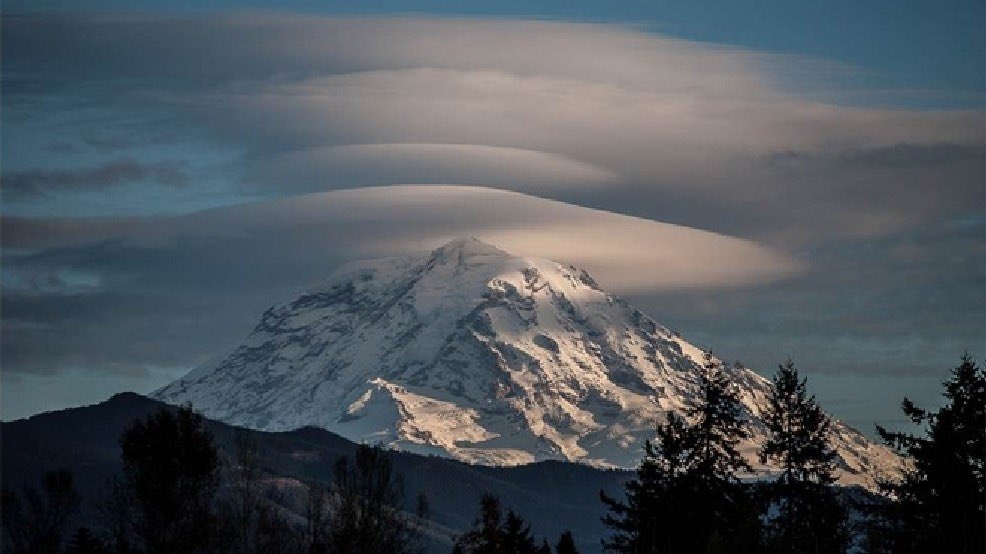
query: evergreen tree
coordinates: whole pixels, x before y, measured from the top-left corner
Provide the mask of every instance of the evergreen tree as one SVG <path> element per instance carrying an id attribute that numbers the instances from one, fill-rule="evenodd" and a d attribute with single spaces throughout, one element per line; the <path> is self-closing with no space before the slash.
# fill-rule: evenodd
<path id="1" fill-rule="evenodd" d="M 685 484 L 692 450 L 692 435 L 684 420 L 676 414 L 669 412 L 666 422 L 657 427 L 657 445 L 645 440 L 645 455 L 637 470 L 637 477 L 626 484 L 626 501 L 622 502 L 601 492 L 601 499 L 610 512 L 603 519 L 604 523 L 613 530 L 614 534 L 602 543 L 605 549 L 614 552 L 639 554 L 665 552 L 676 552 L 684 548 L 687 538 L 678 533 L 688 533 L 687 529 L 676 526 L 676 512 L 687 501 Z"/>
<path id="2" fill-rule="evenodd" d="M 737 471 L 753 471 L 736 449 L 739 442 L 748 436 L 740 402 L 726 372 L 721 363 L 714 359 L 711 352 L 706 352 L 701 378 L 700 403 L 689 410 L 688 415 L 696 422 L 692 430 L 694 443 L 692 453 L 690 474 L 711 489 L 720 489 L 736 482 Z"/>
<path id="3" fill-rule="evenodd" d="M 142 420 L 138 420 L 125 430 L 120 440 L 124 470 L 123 484 L 135 512 L 133 527 L 139 543 L 146 554 L 194 553 L 207 551 L 215 534 L 215 518 L 211 510 L 213 499 L 219 483 L 219 458 L 211 436 L 204 428 L 202 417 L 189 407 L 177 409 L 163 408 Z"/>
<path id="4" fill-rule="evenodd" d="M 505 554 L 535 554 L 537 548 L 535 540 L 531 533 L 530 526 L 512 510 L 508 510 L 504 523 L 503 529 L 502 552 Z"/>
<path id="5" fill-rule="evenodd" d="M 556 554 L 579 554 L 575 544 L 574 538 L 570 530 L 566 530 L 561 535 L 555 549 Z"/>
<path id="6" fill-rule="evenodd" d="M 602 544 L 607 550 L 626 553 L 728 552 L 753 548 L 758 541 L 759 523 L 748 488 L 739 482 L 737 473 L 752 470 L 736 449 L 739 441 L 747 436 L 741 406 L 725 370 L 709 351 L 701 371 L 698 401 L 687 413 L 691 424 L 675 414 L 669 414 L 666 422 L 657 428 L 657 446 L 645 442 L 645 456 L 637 471 L 637 477 L 626 485 L 626 503 L 601 495 L 610 512 L 603 520 L 615 533 Z"/>
<path id="7" fill-rule="evenodd" d="M 911 421 L 923 429 L 923 436 L 891 431 L 877 425 L 877 430 L 886 443 L 911 459 L 912 465 L 902 481 L 882 483 L 884 490 L 897 500 L 888 505 L 879 507 L 877 531 L 870 531 L 869 544 L 872 551 L 901 552 L 980 553 L 986 551 L 986 440 L 986 372 L 966 354 L 944 385 L 945 406 L 934 412 L 921 409 L 905 398 L 901 407 Z"/>
<path id="8" fill-rule="evenodd" d="M 759 521 L 755 504 L 748 488 L 739 481 L 738 473 L 753 471 L 737 449 L 740 441 L 748 437 L 743 410 L 727 369 L 709 352 L 705 353 L 700 390 L 700 402 L 687 412 L 694 424 L 685 435 L 690 441 L 690 456 L 684 478 L 689 509 L 685 515 L 690 518 L 695 543 L 686 546 L 685 551 L 728 552 L 751 549 L 759 540 Z"/>
<path id="9" fill-rule="evenodd" d="M 774 377 L 765 420 L 770 436 L 760 452 L 761 461 L 774 460 L 781 466 L 782 471 L 775 482 L 767 486 L 769 502 L 776 510 L 776 515 L 769 518 L 767 533 L 767 546 L 774 551 L 784 553 L 840 553 L 845 551 L 848 541 L 845 512 L 832 488 L 835 453 L 828 443 L 831 421 L 818 406 L 813 395 L 807 393 L 806 380 L 801 378 L 793 362 L 789 361 L 780 367 Z"/>
<path id="10" fill-rule="evenodd" d="M 480 499 L 480 514 L 474 522 L 472 529 L 457 538 L 453 551 L 458 554 L 497 554 L 502 552 L 502 532 L 501 527 L 502 513 L 499 500 L 495 495 L 487 494 Z"/>
<path id="11" fill-rule="evenodd" d="M 453 548 L 453 554 L 538 554 L 547 546 L 550 553 L 550 546 L 545 542 L 540 548 L 532 535 L 529 524 L 513 511 L 509 510 L 504 520 L 499 500 L 496 496 L 486 494 L 480 500 L 480 514 L 475 521 L 472 529 L 458 537 Z"/>

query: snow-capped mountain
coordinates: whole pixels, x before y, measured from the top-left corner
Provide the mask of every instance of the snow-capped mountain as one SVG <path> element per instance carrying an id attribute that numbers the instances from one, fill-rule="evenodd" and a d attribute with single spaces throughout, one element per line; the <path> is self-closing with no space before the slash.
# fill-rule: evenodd
<path id="1" fill-rule="evenodd" d="M 285 304 L 267 310 L 247 340 L 217 365 L 201 368 L 154 393 L 157 398 L 173 403 L 189 402 L 209 417 L 263 430 L 286 430 L 308 425 L 321 426 L 353 440 L 380 444 L 416 452 L 450 456 L 473 463 L 515 465 L 549 458 L 628 468 L 637 466 L 643 446 L 667 411 L 682 412 L 696 400 L 703 352 L 621 300 L 603 291 L 585 271 L 543 259 L 516 257 L 475 239 L 457 239 L 425 255 L 363 262 L 344 267 L 324 283 Z M 840 457 L 839 482 L 873 487 L 876 479 L 897 473 L 900 461 L 892 452 L 838 421 L 831 440 Z M 751 423 L 752 436 L 742 447 L 751 464 L 765 471 L 755 454 L 766 437 L 761 417 L 770 382 L 747 368 L 730 369 Z"/>

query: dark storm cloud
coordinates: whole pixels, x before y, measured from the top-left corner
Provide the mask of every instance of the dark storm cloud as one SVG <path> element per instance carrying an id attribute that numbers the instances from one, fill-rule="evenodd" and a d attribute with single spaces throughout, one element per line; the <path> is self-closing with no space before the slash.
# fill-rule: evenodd
<path id="1" fill-rule="evenodd" d="M 4 172 L 2 176 L 2 188 L 4 201 L 21 201 L 50 195 L 58 192 L 104 190 L 127 184 L 156 183 L 174 187 L 184 186 L 188 181 L 185 173 L 178 165 L 161 163 L 154 164 L 142 163 L 132 159 L 119 159 L 94 167 L 63 169 L 37 169 L 10 171 Z"/>

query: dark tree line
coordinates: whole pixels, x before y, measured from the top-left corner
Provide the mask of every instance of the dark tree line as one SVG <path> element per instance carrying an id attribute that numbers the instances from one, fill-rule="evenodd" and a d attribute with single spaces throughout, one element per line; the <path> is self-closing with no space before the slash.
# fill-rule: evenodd
<path id="1" fill-rule="evenodd" d="M 603 518 L 613 535 L 602 543 L 607 551 L 630 554 L 748 552 L 823 554 L 844 553 L 854 546 L 871 553 L 986 553 L 986 415 L 986 373 L 967 355 L 944 384 L 946 405 L 931 413 L 904 399 L 903 412 L 924 431 L 922 436 L 877 429 L 884 441 L 906 457 L 910 465 L 902 481 L 880 484 L 887 496 L 849 504 L 832 485 L 836 459 L 829 442 L 831 420 L 822 412 L 791 361 L 778 368 L 764 416 L 769 438 L 760 451 L 761 461 L 772 461 L 782 469 L 773 481 L 744 483 L 737 477 L 750 469 L 736 448 L 746 433 L 739 403 L 726 369 L 710 355 L 706 356 L 698 400 L 685 419 L 672 413 L 657 429 L 657 441 L 645 443 L 645 455 L 622 500 L 600 494 L 609 513 Z M 862 517 L 850 518 L 850 509 Z"/>
<path id="2" fill-rule="evenodd" d="M 198 554 L 403 554 L 421 551 L 420 533 L 428 503 L 419 496 L 416 515 L 405 512 L 403 485 L 381 449 L 360 445 L 352 459 L 342 457 L 336 462 L 334 483 L 309 483 L 304 486 L 302 517 L 288 508 L 294 491 L 270 485 L 264 474 L 257 446 L 244 436 L 236 436 L 233 460 L 224 463 L 200 415 L 185 407 L 175 410 L 163 409 L 129 425 L 120 438 L 123 473 L 110 482 L 110 491 L 104 503 L 106 532 L 97 536 L 87 527 L 79 527 L 66 539 L 67 528 L 81 500 L 68 471 L 47 472 L 43 477 L 41 491 L 26 485 L 20 493 L 3 489 L 3 550 L 15 554 Z"/>

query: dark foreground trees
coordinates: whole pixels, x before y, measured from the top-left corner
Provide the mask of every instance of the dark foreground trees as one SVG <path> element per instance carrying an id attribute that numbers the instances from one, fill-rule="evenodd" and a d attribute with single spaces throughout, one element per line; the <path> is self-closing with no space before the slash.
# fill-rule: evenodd
<path id="1" fill-rule="evenodd" d="M 301 542 L 282 505 L 285 495 L 269 484 L 264 474 L 258 445 L 246 433 L 238 433 L 234 438 L 234 448 L 232 457 L 225 465 L 228 491 L 216 504 L 218 525 L 217 542 L 223 548 L 243 554 L 288 554 L 301 551 Z"/>
<path id="2" fill-rule="evenodd" d="M 866 547 L 872 552 L 920 553 L 986 553 L 986 408 L 986 372 L 969 357 L 964 355 L 959 366 L 953 369 L 949 378 L 943 383 L 945 403 L 938 411 L 924 410 L 905 398 L 901 408 L 911 421 L 922 428 L 924 436 L 890 431 L 878 425 L 878 432 L 888 444 L 910 459 L 912 465 L 902 482 L 883 483 L 885 491 L 897 499 L 894 503 L 871 505 L 871 518 Z"/>
<path id="3" fill-rule="evenodd" d="M 636 478 L 627 484 L 625 502 L 600 494 L 610 513 L 603 520 L 615 533 L 603 546 L 611 551 L 632 554 L 754 551 L 758 548 L 759 524 L 756 506 L 746 487 L 738 479 L 738 473 L 751 470 L 737 450 L 737 445 L 746 435 L 740 404 L 726 369 L 707 352 L 697 401 L 687 414 L 694 423 L 688 425 L 683 418 L 673 414 L 657 430 L 657 444 L 645 443 L 645 457 L 638 469 Z"/>
<path id="4" fill-rule="evenodd" d="M 120 437 L 123 474 L 111 482 L 111 492 L 102 504 L 108 520 L 102 533 L 80 526 L 66 539 L 66 533 L 81 500 L 67 471 L 45 473 L 40 491 L 27 485 L 20 494 L 3 489 L 3 551 L 15 554 L 169 554 L 173 553 L 300 554 L 408 554 L 422 550 L 421 534 L 428 505 L 423 494 L 416 499 L 416 514 L 405 511 L 402 478 L 394 473 L 389 457 L 381 449 L 359 445 L 354 456 L 336 460 L 333 483 L 279 486 L 265 475 L 257 445 L 244 435 L 236 437 L 232 458 L 224 461 L 200 415 L 187 407 L 162 409 L 130 425 Z"/>
<path id="5" fill-rule="evenodd" d="M 426 507 L 423 497 L 418 500 L 418 515 L 408 515 L 404 510 L 403 486 L 399 477 L 394 475 L 389 458 L 379 449 L 360 444 L 353 459 L 341 457 L 335 465 L 335 481 L 330 486 L 310 482 L 304 503 L 304 519 L 293 516 L 287 508 L 274 500 L 281 491 L 266 485 L 257 445 L 244 436 L 236 436 L 233 459 L 226 465 L 226 489 L 217 495 L 222 467 L 219 454 L 200 416 L 187 407 L 174 410 L 163 409 L 129 427 L 120 439 L 125 475 L 117 490 L 118 519 L 114 536 L 115 550 L 122 552 L 136 551 L 149 554 L 211 552 L 302 554 L 402 554 L 416 551 L 420 545 L 418 539 Z"/>
<path id="6" fill-rule="evenodd" d="M 81 497 L 74 487 L 72 474 L 64 469 L 45 473 L 41 478 L 41 490 L 25 483 L 20 494 L 4 487 L 2 494 L 2 524 L 4 532 L 3 545 L 4 550 L 17 554 L 55 554 L 61 551 L 61 544 L 66 532 L 70 517 L 79 508 Z"/>
<path id="7" fill-rule="evenodd" d="M 551 548 L 546 539 L 542 539 L 540 545 L 533 535 L 529 524 L 511 509 L 504 515 L 498 498 L 490 493 L 481 497 L 479 514 L 474 523 L 472 529 L 459 536 L 455 542 L 453 549 L 453 554 L 551 554 Z M 556 554 L 578 554 L 571 531 L 564 531 L 560 537 L 556 549 Z"/>
<path id="8" fill-rule="evenodd" d="M 475 520 L 473 528 L 456 539 L 453 551 L 457 554 L 535 554 L 537 546 L 529 525 L 519 516 L 509 509 L 504 519 L 499 499 L 495 496 L 487 494 L 481 498 L 479 515 Z"/>
<path id="9" fill-rule="evenodd" d="M 573 535 L 571 531 L 564 531 L 560 537 L 556 546 L 555 554 L 579 554 L 575 544 Z"/>
<path id="10" fill-rule="evenodd" d="M 219 456 L 210 434 L 204 429 L 202 417 L 187 406 L 174 411 L 163 409 L 133 424 L 125 430 L 120 440 L 123 464 L 123 492 L 132 505 L 130 527 L 137 542 L 147 554 L 193 553 L 209 551 L 216 533 L 216 519 L 212 509 L 219 482 Z"/>
<path id="11" fill-rule="evenodd" d="M 765 419 L 769 437 L 761 451 L 761 461 L 774 461 L 782 470 L 777 480 L 764 486 L 769 505 L 764 536 L 765 549 L 772 552 L 791 554 L 836 554 L 846 551 L 850 537 L 846 521 L 846 511 L 832 486 L 835 454 L 829 443 L 831 422 L 807 391 L 806 380 L 802 378 L 791 360 L 779 367 L 774 377 Z"/>
<path id="12" fill-rule="evenodd" d="M 394 475 L 391 461 L 381 449 L 360 444 L 353 459 L 342 457 L 336 461 L 334 487 L 324 487 L 314 484 L 310 485 L 306 514 L 304 550 L 310 553 L 369 554 L 384 553 L 403 554 L 419 551 L 423 545 L 421 534 L 428 511 L 427 501 L 423 493 L 417 496 L 415 513 L 411 515 L 404 511 L 404 488 L 402 478 Z"/>
<path id="13" fill-rule="evenodd" d="M 821 410 L 792 362 L 779 367 L 764 415 L 769 437 L 761 452 L 762 459 L 775 461 L 782 471 L 774 482 L 747 488 L 736 480 L 737 472 L 748 469 L 736 453 L 736 441 L 743 436 L 738 405 L 721 371 L 708 357 L 699 401 L 688 414 L 690 423 L 672 413 L 657 430 L 657 442 L 645 444 L 645 456 L 634 479 L 627 484 L 625 502 L 601 495 L 610 513 L 603 519 L 614 533 L 604 545 L 609 551 L 631 553 L 723 552 L 845 553 L 852 542 L 865 553 L 977 553 L 986 551 L 986 372 L 966 355 L 944 384 L 945 405 L 935 411 L 922 410 L 905 398 L 903 412 L 925 431 L 921 436 L 878 428 L 879 435 L 906 458 L 910 468 L 902 481 L 882 483 L 886 497 L 868 497 L 854 506 L 868 517 L 852 538 L 847 508 L 832 485 L 835 456 L 829 445 L 831 421 Z M 756 507 L 763 527 L 756 524 Z"/>

